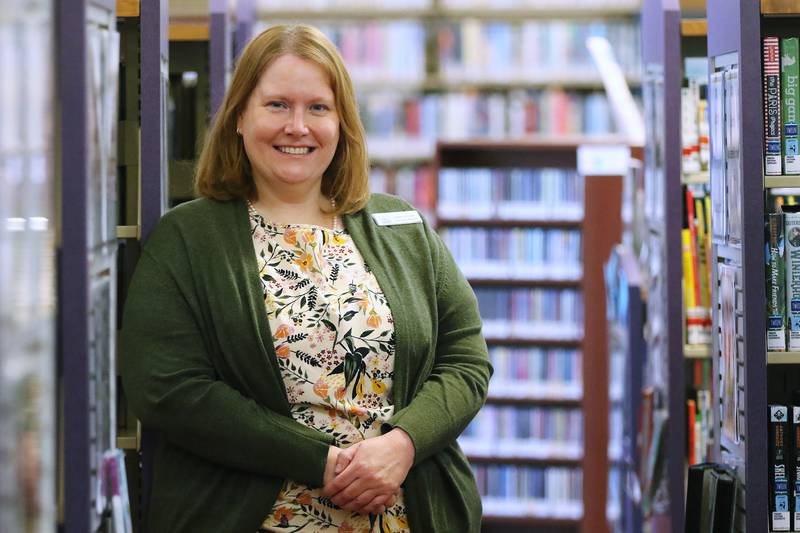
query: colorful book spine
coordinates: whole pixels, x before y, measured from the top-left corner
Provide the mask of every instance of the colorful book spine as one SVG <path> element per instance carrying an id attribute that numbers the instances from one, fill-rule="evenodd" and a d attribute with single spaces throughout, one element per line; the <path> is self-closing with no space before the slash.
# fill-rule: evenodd
<path id="1" fill-rule="evenodd" d="M 698 313 L 698 303 L 696 297 L 696 289 L 694 249 L 690 230 L 687 228 L 681 230 L 684 289 L 684 307 L 686 311 L 686 327 L 687 343 L 692 344 L 697 344 L 701 342 L 702 335 L 703 319 L 702 313 Z"/>
<path id="2" fill-rule="evenodd" d="M 792 406 L 792 420 L 791 427 L 792 431 L 791 440 L 791 451 L 790 455 L 793 462 L 794 479 L 792 481 L 794 505 L 793 506 L 793 531 L 800 531 L 800 406 Z"/>
<path id="3" fill-rule="evenodd" d="M 784 213 L 769 213 L 767 222 L 766 249 L 767 315 L 768 326 L 767 331 L 767 347 L 769 351 L 786 351 L 785 311 L 786 310 L 785 281 Z"/>
<path id="4" fill-rule="evenodd" d="M 696 453 L 697 447 L 696 418 L 697 411 L 695 400 L 689 399 L 687 402 L 687 417 L 688 449 L 688 464 L 691 465 L 698 463 L 698 458 Z"/>
<path id="5" fill-rule="evenodd" d="M 784 405 L 770 405 L 769 442 L 769 502 L 770 524 L 772 531 L 790 531 L 790 505 L 786 441 L 788 425 L 788 408 Z"/>
<path id="6" fill-rule="evenodd" d="M 763 41 L 763 73 L 765 116 L 765 175 L 780 175 L 782 167 L 781 160 L 781 134 L 780 75 L 779 42 L 777 37 L 765 37 Z"/>
<path id="7" fill-rule="evenodd" d="M 786 263 L 785 271 L 786 289 L 786 305 L 788 340 L 788 351 L 800 351 L 800 212 L 787 212 L 790 206 L 786 206 L 784 239 Z"/>
<path id="8" fill-rule="evenodd" d="M 784 174 L 800 174 L 800 153 L 798 153 L 798 127 L 797 110 L 798 104 L 797 100 L 800 81 L 800 65 L 798 65 L 798 37 L 781 39 L 781 75 L 783 136 Z"/>

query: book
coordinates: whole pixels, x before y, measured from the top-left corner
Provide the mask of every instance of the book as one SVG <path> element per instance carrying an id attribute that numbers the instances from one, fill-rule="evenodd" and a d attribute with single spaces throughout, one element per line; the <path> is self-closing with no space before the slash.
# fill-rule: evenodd
<path id="1" fill-rule="evenodd" d="M 712 531 L 715 533 L 727 533 L 733 531 L 736 503 L 737 480 L 731 471 L 724 467 L 718 466 L 707 474 L 716 477 L 716 493 L 714 496 L 714 515 L 712 523 Z"/>
<path id="2" fill-rule="evenodd" d="M 781 47 L 781 100 L 783 144 L 784 174 L 800 174 L 800 153 L 798 153 L 798 139 L 797 100 L 800 81 L 800 65 L 798 65 L 798 37 L 782 38 Z"/>
<path id="3" fill-rule="evenodd" d="M 689 465 L 697 464 L 697 458 L 696 449 L 697 445 L 696 441 L 697 437 L 696 428 L 696 414 L 697 412 L 695 399 L 687 399 L 687 421 L 688 451 L 688 461 Z"/>
<path id="4" fill-rule="evenodd" d="M 800 350 L 800 209 L 796 206 L 783 206 L 785 223 L 784 240 L 786 264 L 785 269 L 787 329 L 788 335 L 788 351 L 795 351 Z"/>
<path id="5" fill-rule="evenodd" d="M 769 407 L 769 475 L 769 510 L 770 526 L 772 531 L 790 531 L 790 504 L 786 440 L 788 425 L 788 406 L 772 404 Z"/>
<path id="6" fill-rule="evenodd" d="M 685 512 L 685 533 L 697 533 L 703 511 L 702 502 L 704 475 L 708 464 L 689 465 L 687 476 L 687 486 Z"/>
<path id="7" fill-rule="evenodd" d="M 793 531 L 800 531 L 800 405 L 793 405 L 791 408 L 792 413 L 791 426 L 790 447 L 790 459 L 793 464 L 792 495 L 794 504 L 792 513 Z M 795 393 L 794 403 L 798 403 L 797 393 Z"/>
<path id="8" fill-rule="evenodd" d="M 769 351 L 786 351 L 786 344 L 785 312 L 786 308 L 785 285 L 784 213 L 769 213 L 767 219 L 765 242 L 767 309 L 767 347 Z"/>
<path id="9" fill-rule="evenodd" d="M 781 108 L 780 101 L 781 93 L 779 41 L 777 37 L 772 36 L 763 38 L 763 71 L 765 131 L 765 142 L 764 169 L 766 175 L 780 175 L 782 170 L 781 129 Z"/>

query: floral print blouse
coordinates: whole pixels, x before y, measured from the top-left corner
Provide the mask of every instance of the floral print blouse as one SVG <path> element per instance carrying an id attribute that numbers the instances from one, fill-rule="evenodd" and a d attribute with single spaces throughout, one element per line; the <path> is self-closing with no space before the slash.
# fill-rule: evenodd
<path id="1" fill-rule="evenodd" d="M 300 423 L 332 436 L 337 446 L 346 447 L 367 438 L 379 436 L 381 424 L 389 419 L 395 411 L 391 399 L 395 351 L 393 319 L 384 294 L 347 233 L 311 225 L 287 225 L 271 223 L 250 205 L 249 211 L 253 242 L 263 286 L 266 309 L 280 368 L 293 418 Z M 364 516 L 341 509 L 321 494 L 321 489 L 313 489 L 288 479 L 260 529 L 269 532 L 369 533 L 408 532 L 409 528 L 402 496 L 381 515 Z"/>

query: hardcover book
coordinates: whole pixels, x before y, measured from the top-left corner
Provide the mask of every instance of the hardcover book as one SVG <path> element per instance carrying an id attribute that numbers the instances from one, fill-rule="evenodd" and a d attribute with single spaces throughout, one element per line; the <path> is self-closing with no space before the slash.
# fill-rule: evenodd
<path id="1" fill-rule="evenodd" d="M 788 410 L 786 405 L 770 405 L 769 434 L 769 510 L 770 526 L 772 531 L 790 531 L 790 503 L 786 440 L 788 425 Z"/>
<path id="2" fill-rule="evenodd" d="M 781 93 L 779 41 L 777 37 L 765 37 L 763 41 L 763 75 L 765 115 L 765 154 L 764 169 L 766 175 L 780 175 L 782 170 L 781 129 L 781 107 L 780 103 Z"/>
<path id="3" fill-rule="evenodd" d="M 800 83 L 800 65 L 798 65 L 798 37 L 781 39 L 781 73 L 782 109 L 784 168 L 784 174 L 800 174 L 800 155 L 798 151 L 798 134 L 797 107 L 798 87 Z"/>
<path id="4" fill-rule="evenodd" d="M 785 310 L 786 305 L 785 290 L 784 219 L 783 213 L 771 213 L 767 215 L 766 248 L 765 252 L 766 264 L 767 313 L 767 347 L 769 351 L 786 351 Z"/>
<path id="5" fill-rule="evenodd" d="M 788 351 L 800 351 L 800 214 L 797 210 L 797 206 L 784 206 L 785 215 L 785 225 L 784 238 L 786 262 L 785 272 L 786 288 L 786 305 L 788 340 Z"/>

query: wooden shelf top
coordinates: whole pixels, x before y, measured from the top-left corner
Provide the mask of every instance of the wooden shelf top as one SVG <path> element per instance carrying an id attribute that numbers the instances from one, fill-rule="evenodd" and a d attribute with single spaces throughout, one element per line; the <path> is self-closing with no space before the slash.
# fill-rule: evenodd
<path id="1" fill-rule="evenodd" d="M 575 150 L 579 146 L 585 144 L 629 144 L 625 138 L 615 135 L 566 135 L 560 136 L 532 135 L 513 139 L 479 139 L 464 141 L 442 141 L 437 144 L 438 151 L 460 151 L 464 150 L 479 151 L 535 151 L 550 152 L 554 150 L 565 151 Z"/>
<path id="2" fill-rule="evenodd" d="M 543 338 L 539 339 L 512 337 L 493 337 L 487 336 L 485 340 L 490 345 L 503 345 L 526 346 L 541 346 L 564 347 L 572 348 L 579 347 L 583 344 L 581 339 L 547 339 Z"/>
<path id="3" fill-rule="evenodd" d="M 681 22 L 681 35 L 685 37 L 703 37 L 707 36 L 707 19 L 683 19 Z"/>
<path id="4" fill-rule="evenodd" d="M 711 347 L 708 345 L 684 345 L 684 354 L 685 358 L 690 359 L 701 359 L 710 358 L 711 354 Z"/>
<path id="5" fill-rule="evenodd" d="M 495 227 L 511 228 L 512 227 L 542 227 L 547 228 L 551 227 L 558 228 L 580 228 L 583 221 L 579 219 L 565 219 L 561 220 L 555 219 L 479 219 L 457 218 L 447 218 L 439 217 L 437 220 L 438 226 L 442 227 L 446 226 Z"/>
<path id="6" fill-rule="evenodd" d="M 500 278 L 474 277 L 470 276 L 467 279 L 470 284 L 474 286 L 492 286 L 515 287 L 543 287 L 566 288 L 572 288 L 579 287 L 582 282 L 582 278 L 562 280 L 544 279 L 522 279 Z"/>
<path id="7" fill-rule="evenodd" d="M 199 18 L 195 19 L 171 19 L 169 25 L 169 41 L 208 41 L 210 33 L 208 19 Z"/>
<path id="8" fill-rule="evenodd" d="M 568 527 L 574 527 L 580 525 L 580 519 L 553 518 L 547 517 L 529 515 L 525 516 L 511 516 L 487 513 L 483 513 L 482 522 L 489 524 L 527 525 L 533 526 Z"/>
<path id="9" fill-rule="evenodd" d="M 116 7 L 117 17 L 140 17 L 140 4 L 139 0 L 116 0 Z"/>
<path id="10" fill-rule="evenodd" d="M 779 15 L 800 16 L 800 0 L 761 0 L 761 13 L 765 15 Z"/>
<path id="11" fill-rule="evenodd" d="M 800 352 L 768 352 L 767 356 L 767 360 L 768 364 L 772 365 L 781 364 L 800 364 Z"/>
<path id="12" fill-rule="evenodd" d="M 562 398 L 530 397 L 505 397 L 489 395 L 486 400 L 486 404 L 497 405 L 524 406 L 563 407 L 580 407 L 582 399 L 578 398 Z"/>
<path id="13" fill-rule="evenodd" d="M 765 188 L 771 189 L 776 188 L 800 188 L 800 175 L 782 175 L 778 176 L 765 176 L 764 179 Z"/>
<path id="14" fill-rule="evenodd" d="M 525 465 L 562 466 L 575 467 L 579 467 L 582 463 L 581 458 L 565 457 L 536 457 L 514 456 L 490 455 L 477 455 L 470 453 L 466 453 L 466 457 L 471 463 L 480 464 L 495 464 L 500 463 L 504 464 Z"/>

